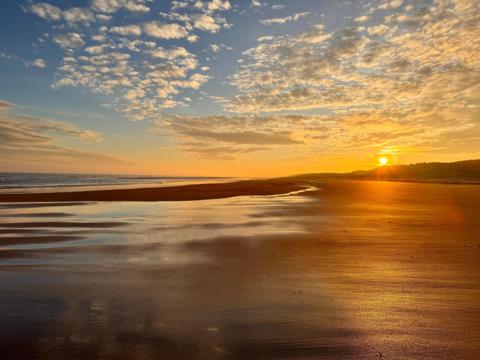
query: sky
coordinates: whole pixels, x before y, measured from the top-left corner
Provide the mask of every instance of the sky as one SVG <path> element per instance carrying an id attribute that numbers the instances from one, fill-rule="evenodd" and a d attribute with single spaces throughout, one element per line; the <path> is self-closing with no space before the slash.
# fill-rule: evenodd
<path id="1" fill-rule="evenodd" d="M 480 158 L 480 0 L 374 0 L 370 1 L 318 0 L 176 0 L 63 0 L 35 1 L 10 0 L 0 2 L 0 171 L 109 173 L 166 175 L 263 177 L 316 172 L 342 172 L 375 167 L 380 156 L 386 155 L 391 163 L 411 163 L 427 161 L 451 161 Z"/>

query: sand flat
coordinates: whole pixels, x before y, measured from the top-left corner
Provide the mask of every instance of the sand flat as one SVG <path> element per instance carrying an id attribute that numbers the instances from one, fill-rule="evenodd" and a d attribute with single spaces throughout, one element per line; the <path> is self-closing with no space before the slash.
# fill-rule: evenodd
<path id="1" fill-rule="evenodd" d="M 256 195 L 272 195 L 293 192 L 305 189 L 305 183 L 293 180 L 285 180 L 273 179 L 271 180 L 254 180 L 209 184 L 199 184 L 176 186 L 150 187 L 77 191 L 64 191 L 29 193 L 0 193 L 0 202 L 37 202 L 80 201 L 181 201 L 225 198 L 237 196 Z"/>

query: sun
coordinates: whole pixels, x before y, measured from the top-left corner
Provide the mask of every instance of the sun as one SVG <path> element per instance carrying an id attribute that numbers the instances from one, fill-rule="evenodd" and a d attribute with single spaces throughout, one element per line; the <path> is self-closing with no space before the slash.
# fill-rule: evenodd
<path id="1" fill-rule="evenodd" d="M 378 163 L 380 166 L 384 166 L 388 165 L 390 161 L 388 157 L 386 156 L 380 156 L 378 159 Z"/>
<path id="2" fill-rule="evenodd" d="M 384 148 L 377 152 L 377 166 L 383 167 L 385 166 L 389 166 L 393 165 L 397 163 L 397 157 L 399 153 L 399 149 L 397 147 L 393 146 L 389 146 Z"/>

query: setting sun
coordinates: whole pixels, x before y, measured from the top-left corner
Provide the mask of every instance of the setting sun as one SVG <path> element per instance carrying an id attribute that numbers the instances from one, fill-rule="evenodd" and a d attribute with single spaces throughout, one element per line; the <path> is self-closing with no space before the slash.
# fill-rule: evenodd
<path id="1" fill-rule="evenodd" d="M 381 156 L 380 158 L 379 156 L 378 163 L 380 166 L 384 166 L 389 164 L 389 158 L 385 156 Z"/>

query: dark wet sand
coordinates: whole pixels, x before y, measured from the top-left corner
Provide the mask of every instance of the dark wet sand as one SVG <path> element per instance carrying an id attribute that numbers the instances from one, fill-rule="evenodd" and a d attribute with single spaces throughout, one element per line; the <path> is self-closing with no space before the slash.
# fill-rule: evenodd
<path id="1" fill-rule="evenodd" d="M 167 203 L 110 203 L 44 207 L 3 209 L 5 237 L 18 237 L 21 248 L 2 246 L 0 252 L 0 351 L 3 359 L 82 359 L 86 358 L 151 359 L 480 359 L 480 186 L 356 181 L 332 181 L 314 184 L 320 189 L 301 195 Z M 66 232 L 78 230 L 77 223 L 111 223 L 124 224 L 111 227 L 82 227 L 84 240 L 28 246 L 28 238 L 35 235 L 20 232 L 34 229 L 38 236 L 68 236 Z M 52 218 L 34 217 L 27 221 L 22 214 L 50 211 Z M 71 213 L 73 218 L 55 217 L 54 213 Z M 48 222 L 69 224 L 49 228 Z M 7 225 L 24 223 L 22 227 Z"/>
<path id="2" fill-rule="evenodd" d="M 251 195 L 271 195 L 282 194 L 301 190 L 305 188 L 304 183 L 296 180 L 290 180 L 272 179 L 270 180 L 255 180 L 224 183 L 186 185 L 178 186 L 106 190 L 97 190 L 58 192 L 24 193 L 19 194 L 9 193 L 0 194 L 0 202 L 45 202 L 76 201 L 180 201 L 214 199 Z"/>

